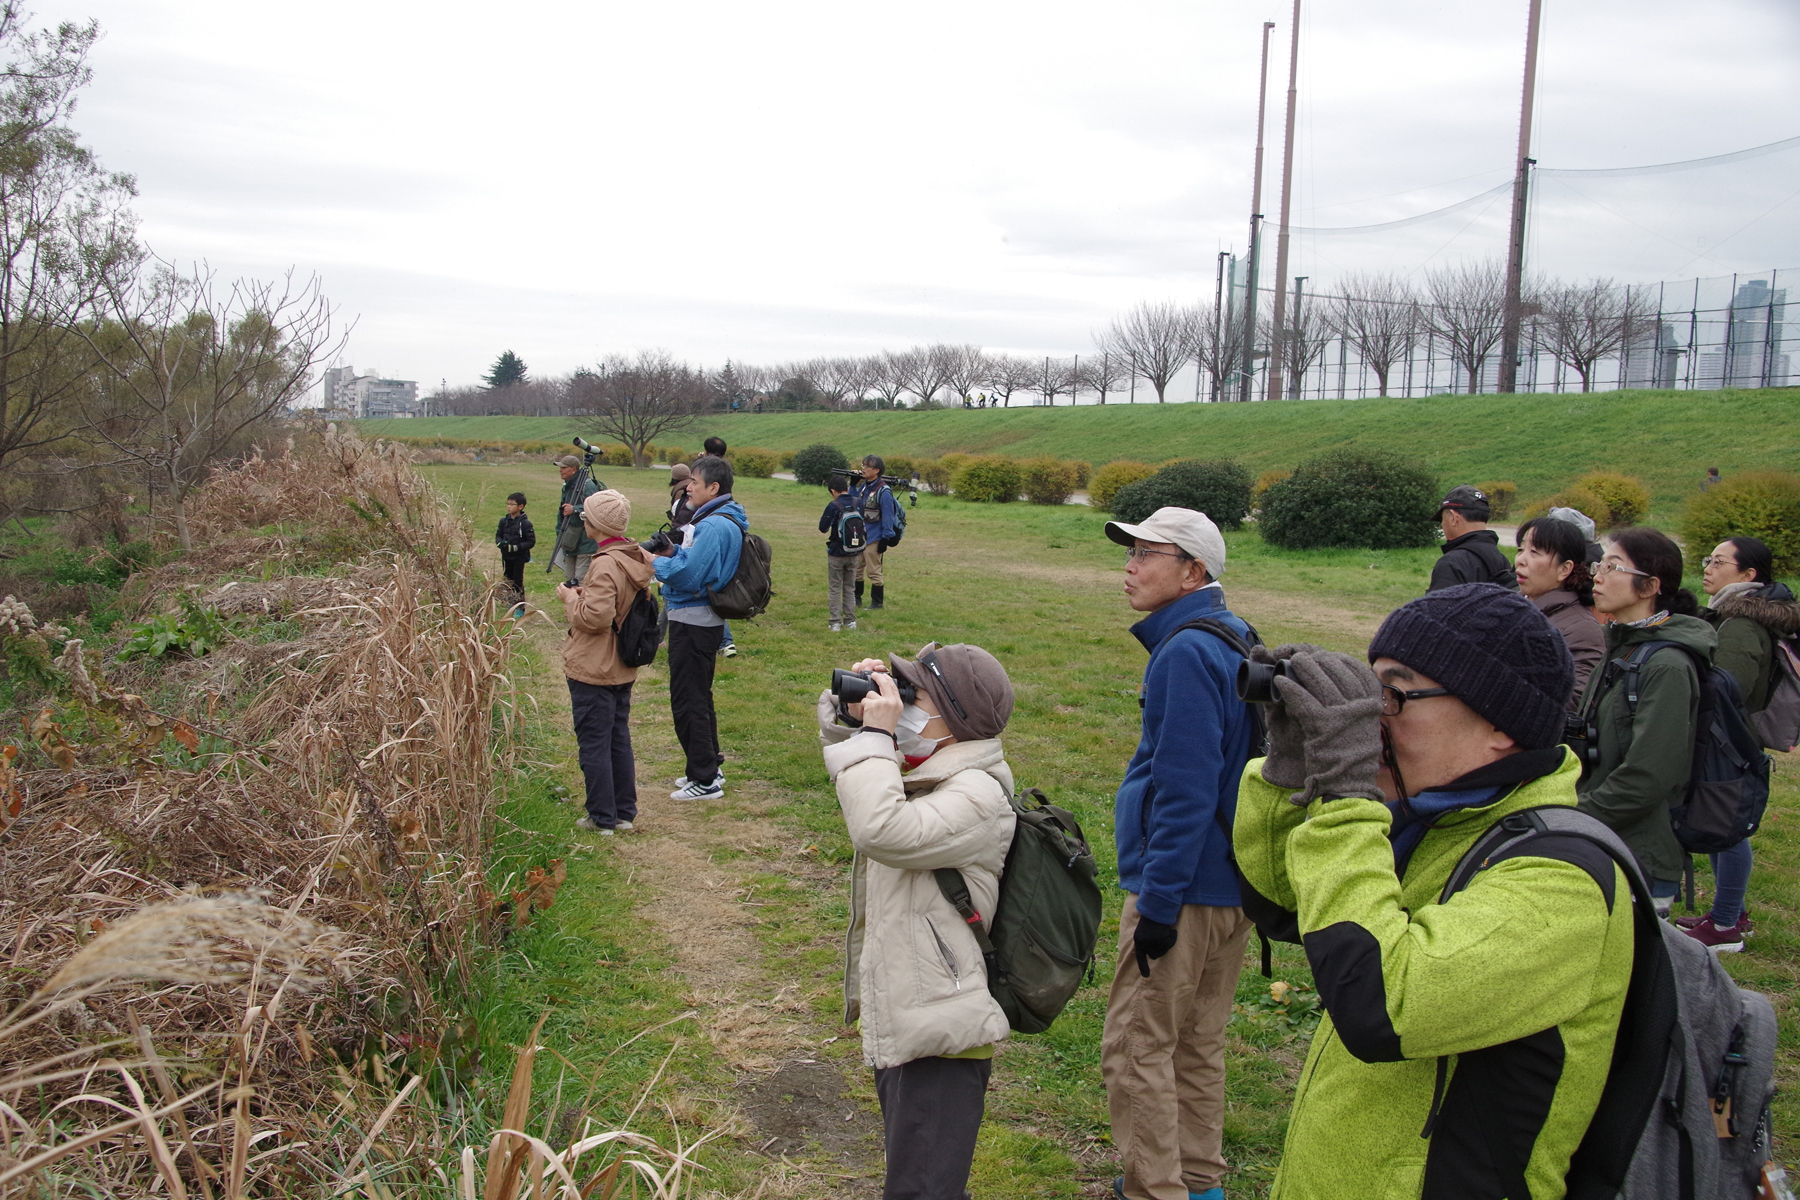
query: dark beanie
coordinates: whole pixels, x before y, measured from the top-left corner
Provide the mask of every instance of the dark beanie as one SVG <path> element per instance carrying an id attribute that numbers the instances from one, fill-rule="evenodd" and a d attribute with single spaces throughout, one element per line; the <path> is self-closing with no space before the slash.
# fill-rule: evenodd
<path id="1" fill-rule="evenodd" d="M 1368 648 L 1370 661 L 1387 656 L 1431 678 L 1525 749 L 1548 748 L 1562 739 L 1566 706 L 1574 685 L 1574 666 L 1565 640 L 1534 605 L 1522 595 L 1490 583 L 1471 583 L 1434 591 L 1391 613 Z"/>

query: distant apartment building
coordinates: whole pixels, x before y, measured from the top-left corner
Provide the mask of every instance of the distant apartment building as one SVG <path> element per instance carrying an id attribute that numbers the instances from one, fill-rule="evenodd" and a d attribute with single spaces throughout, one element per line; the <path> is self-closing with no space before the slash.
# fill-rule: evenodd
<path id="1" fill-rule="evenodd" d="M 343 410 L 360 419 L 385 418 L 408 418 L 420 415 L 417 382 L 413 381 L 384 378 L 376 371 L 359 376 L 353 366 L 328 368 L 323 375 L 323 407 L 328 410 Z"/>

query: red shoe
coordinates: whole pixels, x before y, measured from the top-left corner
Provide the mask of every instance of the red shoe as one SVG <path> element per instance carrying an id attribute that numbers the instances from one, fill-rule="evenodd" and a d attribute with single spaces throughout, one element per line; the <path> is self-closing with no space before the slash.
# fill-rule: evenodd
<path id="1" fill-rule="evenodd" d="M 1740 927 L 1721 929 L 1708 920 L 1697 926 L 1683 930 L 1687 935 L 1718 952 L 1741 952 L 1744 948 L 1744 934 Z"/>
<path id="2" fill-rule="evenodd" d="M 1690 931 L 1710 921 L 1710 913 L 1701 915 L 1681 917 L 1673 919 L 1673 924 L 1682 929 Z M 1741 913 L 1735 928 L 1742 935 L 1747 937 L 1754 933 L 1754 925 L 1746 911 Z"/>

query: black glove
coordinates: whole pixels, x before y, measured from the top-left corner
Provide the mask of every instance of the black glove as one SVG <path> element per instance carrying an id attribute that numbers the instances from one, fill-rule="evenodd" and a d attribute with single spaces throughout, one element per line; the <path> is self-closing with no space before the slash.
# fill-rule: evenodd
<path id="1" fill-rule="evenodd" d="M 1378 779 L 1381 744 L 1380 685 L 1367 663 L 1343 654 L 1308 646 L 1289 658 L 1288 675 L 1274 683 L 1284 709 L 1303 734 L 1306 776 L 1304 790 L 1289 798 L 1301 806 L 1318 797 L 1383 799 Z"/>
<path id="2" fill-rule="evenodd" d="M 1150 977 L 1149 960 L 1160 958 L 1170 951 L 1177 942 L 1178 927 L 1152 920 L 1140 914 L 1134 932 L 1134 943 L 1137 961 L 1142 977 Z"/>
<path id="3" fill-rule="evenodd" d="M 1262 706 L 1269 751 L 1260 770 L 1263 778 L 1275 786 L 1294 792 L 1304 788 L 1306 780 L 1306 768 L 1304 736 L 1285 704 L 1277 703 Z M 1298 652 L 1317 648 L 1304 644 L 1286 644 L 1271 650 L 1263 646 L 1252 647 L 1251 660 L 1260 663 L 1274 663 L 1290 659 Z"/>

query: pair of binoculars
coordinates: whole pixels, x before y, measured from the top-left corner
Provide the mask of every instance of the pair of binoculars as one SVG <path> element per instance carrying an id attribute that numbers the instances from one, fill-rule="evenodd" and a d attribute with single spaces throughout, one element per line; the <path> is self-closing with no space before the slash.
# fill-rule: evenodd
<path id="1" fill-rule="evenodd" d="M 1274 690 L 1274 680 L 1288 676 L 1288 661 L 1284 659 L 1274 663 L 1264 663 L 1246 659 L 1239 665 L 1236 677 L 1236 691 L 1240 699 L 1248 703 L 1270 704 L 1278 702 L 1279 698 Z"/>

